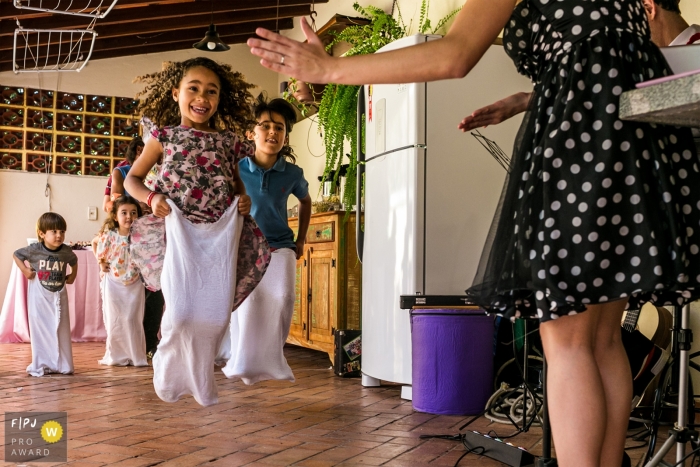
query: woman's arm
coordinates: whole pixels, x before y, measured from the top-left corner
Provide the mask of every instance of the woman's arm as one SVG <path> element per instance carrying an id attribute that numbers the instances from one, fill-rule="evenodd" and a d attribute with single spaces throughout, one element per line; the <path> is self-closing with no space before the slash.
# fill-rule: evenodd
<path id="1" fill-rule="evenodd" d="M 416 46 L 383 53 L 341 58 L 331 57 L 325 51 L 322 43 L 303 18 L 300 24 L 308 42 L 301 43 L 260 28 L 255 31 L 263 39 L 253 38 L 247 41 L 253 54 L 261 57 L 260 64 L 272 70 L 307 82 L 347 84 L 370 84 L 420 82 L 463 77 L 471 70 L 497 37 L 512 13 L 517 0 L 467 0 L 444 39 L 432 41 Z"/>
<path id="2" fill-rule="evenodd" d="M 297 238 L 295 242 L 296 246 L 296 256 L 298 260 L 303 254 L 303 250 L 308 229 L 310 222 L 311 209 L 312 203 L 310 195 L 307 194 L 307 196 L 299 200 L 299 212 L 298 216 L 299 224 Z"/>
<path id="3" fill-rule="evenodd" d="M 125 193 L 124 188 L 124 180 L 120 170 L 117 168 L 115 168 L 112 173 L 112 177 L 111 196 L 120 196 Z"/>
<path id="4" fill-rule="evenodd" d="M 141 154 L 136 160 L 128 173 L 124 182 L 124 186 L 131 196 L 142 202 L 146 203 L 151 192 L 143 183 L 148 173 L 151 169 L 159 160 L 163 152 L 163 148 L 160 142 L 153 137 L 148 139 Z M 157 194 L 152 197 L 151 204 L 151 208 L 154 214 L 158 217 L 166 217 L 170 212 L 170 208 L 166 201 L 167 197 L 162 194 Z"/>

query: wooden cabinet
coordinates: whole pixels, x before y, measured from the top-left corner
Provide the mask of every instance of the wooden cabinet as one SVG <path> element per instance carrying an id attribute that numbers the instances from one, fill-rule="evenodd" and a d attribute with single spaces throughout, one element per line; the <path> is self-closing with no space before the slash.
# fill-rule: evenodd
<path id="1" fill-rule="evenodd" d="M 361 264 L 358 259 L 356 249 L 355 213 L 350 213 L 346 219 L 344 211 L 312 214 L 303 254 L 296 264 L 296 297 L 291 329 L 286 342 L 327 352 L 333 362 L 333 334 L 336 329 L 361 329 Z M 298 227 L 298 218 L 289 218 L 289 226 L 296 234 Z"/>

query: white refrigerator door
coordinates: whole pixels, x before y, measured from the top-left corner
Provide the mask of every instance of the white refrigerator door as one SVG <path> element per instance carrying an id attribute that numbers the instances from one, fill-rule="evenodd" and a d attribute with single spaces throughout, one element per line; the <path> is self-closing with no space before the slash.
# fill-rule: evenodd
<path id="1" fill-rule="evenodd" d="M 399 295 L 415 294 L 422 283 L 422 251 L 418 251 L 418 246 L 422 247 L 423 228 L 417 225 L 422 221 L 422 175 L 424 164 L 424 151 L 419 149 L 407 149 L 376 158 L 367 163 L 365 175 L 365 227 L 363 261 L 362 307 L 363 346 L 362 365 L 363 373 L 376 379 L 411 385 L 411 339 L 409 311 L 399 309 Z"/>
<path id="2" fill-rule="evenodd" d="M 363 347 L 362 370 L 365 375 L 384 381 L 406 384 L 412 384 L 410 313 L 399 308 L 400 295 L 420 293 L 424 284 L 423 249 L 425 143 L 425 83 L 365 86 L 366 141 L 362 307 Z M 390 44 L 381 51 L 413 45 L 426 40 L 426 36 L 412 36 Z"/>

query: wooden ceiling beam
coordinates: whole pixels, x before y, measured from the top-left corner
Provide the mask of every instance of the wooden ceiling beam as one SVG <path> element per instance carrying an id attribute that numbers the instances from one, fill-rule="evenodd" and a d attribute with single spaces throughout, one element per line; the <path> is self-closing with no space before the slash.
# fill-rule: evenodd
<path id="1" fill-rule="evenodd" d="M 90 60 L 187 49 L 203 37 L 212 19 L 212 6 L 214 14 L 214 21 L 220 36 L 226 42 L 231 44 L 243 42 L 253 35 L 256 27 L 263 27 L 273 30 L 289 29 L 293 27 L 293 18 L 311 14 L 313 3 L 328 4 L 329 0 L 119 0 L 106 18 L 96 20 L 94 27 L 97 36 Z M 0 71 L 11 70 L 14 41 L 15 19 L 19 19 L 22 27 L 26 29 L 87 29 L 93 19 L 79 16 L 19 9 L 15 8 L 11 0 L 0 0 Z M 61 43 L 60 34 L 42 35 L 39 47 L 44 59 L 58 59 L 60 46 L 65 55 L 66 42 Z M 60 4 L 70 4 L 71 10 L 83 9 L 98 0 L 41 0 L 44 7 L 52 8 Z M 18 38 L 18 54 L 23 55 L 23 39 L 20 34 Z M 104 8 L 108 7 L 112 0 L 104 0 Z M 35 34 L 29 42 L 38 39 Z M 36 54 L 37 43 L 32 45 Z"/>
<path id="2" fill-rule="evenodd" d="M 125 49 L 123 55 L 133 55 L 133 48 L 140 48 L 139 54 L 149 53 L 152 46 L 180 42 L 187 42 L 191 46 L 202 39 L 206 31 L 201 28 L 173 31 L 154 35 L 150 37 L 142 37 L 138 36 L 111 38 L 96 37 L 93 53 L 111 50 L 118 50 Z M 232 38 L 242 35 L 249 37 L 254 35 L 256 27 L 263 27 L 274 31 L 277 25 L 280 30 L 293 28 L 293 18 L 279 20 L 278 26 L 274 20 L 264 22 L 248 23 L 226 26 L 216 29 L 220 36 L 225 43 L 227 38 Z M 62 51 L 64 57 L 67 51 L 66 44 L 54 44 L 50 46 L 41 48 L 41 57 L 57 58 Z M 12 62 L 12 54 L 10 50 L 0 56 L 0 63 Z M 18 54 L 23 57 L 23 48 L 18 50 Z"/>
<path id="3" fill-rule="evenodd" d="M 148 53 L 155 53 L 192 49 L 192 42 L 188 40 L 189 41 L 175 42 L 167 44 L 160 44 L 152 47 L 148 47 Z M 134 47 L 130 52 L 128 49 L 119 49 L 97 52 L 93 53 L 94 57 L 90 60 L 97 60 L 125 56 L 124 53 L 126 50 L 128 55 L 133 55 L 137 53 L 143 53 L 143 48 Z M 231 36 L 226 39 L 225 40 L 228 45 L 232 45 L 246 42 L 248 38 L 253 36 L 250 34 L 240 34 L 242 35 Z M 215 60 L 216 60 L 216 56 L 207 55 Z"/>
<path id="4" fill-rule="evenodd" d="M 165 44 L 161 44 L 144 47 L 145 46 L 134 46 L 136 47 L 99 51 L 94 51 L 87 66 L 89 67 L 89 63 L 96 60 L 150 53 L 155 53 L 192 49 L 192 40 L 187 41 L 173 42 Z M 241 34 L 239 35 L 231 36 L 224 39 L 227 44 L 232 45 L 246 42 L 249 37 L 252 37 L 252 34 Z M 7 71 L 12 71 L 12 62 L 0 62 L 0 72 Z"/>
<path id="5" fill-rule="evenodd" d="M 106 38 L 139 35 L 145 36 L 163 32 L 174 31 L 184 29 L 203 28 L 203 35 L 210 23 L 210 14 L 156 21 L 152 19 L 147 19 L 127 24 L 103 26 L 98 25 L 95 29 L 99 36 Z M 276 9 L 271 16 L 268 8 L 260 10 L 251 10 L 233 14 L 229 13 L 216 16 L 215 23 L 217 27 L 228 25 L 275 20 Z M 279 20 L 308 15 L 311 7 L 305 6 L 279 8 Z M 10 49 L 14 41 L 13 33 L 9 35 L 0 35 L 0 50 L 7 50 L 9 44 Z"/>
<path id="6" fill-rule="evenodd" d="M 201 28 L 190 29 L 166 32 L 147 37 L 143 36 L 137 36 L 126 38 L 122 37 L 116 38 L 106 38 L 102 40 L 100 36 L 97 37 L 96 44 L 96 50 L 109 50 L 139 46 L 146 48 L 152 45 L 164 44 L 181 41 L 194 43 L 199 41 L 203 38 L 206 31 Z M 268 29 L 273 30 L 277 27 L 281 30 L 289 29 L 293 28 L 293 18 L 286 18 L 281 20 L 277 23 L 273 20 L 251 23 L 217 26 L 217 31 L 220 37 L 226 42 L 226 38 L 246 34 L 250 36 L 254 35 L 256 27 L 262 27 Z"/>
<path id="7" fill-rule="evenodd" d="M 139 21 L 147 18 L 151 20 L 158 20 L 185 17 L 196 17 L 205 15 L 211 18 L 211 9 L 213 5 L 214 15 L 248 12 L 265 10 L 268 17 L 275 17 L 277 12 L 277 0 L 227 0 L 222 2 L 201 1 L 172 4 L 155 4 L 144 7 L 125 8 L 111 11 L 105 18 L 97 19 L 97 25 L 105 25 L 122 24 Z M 69 15 L 50 14 L 39 17 L 20 17 L 20 24 L 26 29 L 48 29 L 52 28 L 75 29 L 83 29 L 88 27 L 91 22 L 91 18 Z M 280 13 L 288 7 L 310 7 L 311 0 L 279 0 L 279 7 Z M 4 17 L 0 16 L 0 20 L 4 19 L 13 20 L 17 15 Z M 319 0 L 318 3 L 325 3 L 329 0 Z M 12 31 L 1 31 L 6 34 Z"/>
<path id="8" fill-rule="evenodd" d="M 45 17 L 56 13 L 43 12 L 32 10 L 15 8 L 13 4 L 12 0 L 0 0 L 0 20 L 5 19 L 16 18 L 20 19 L 38 17 Z M 118 0 L 117 4 L 113 7 L 112 12 L 121 9 L 140 7 L 147 7 L 155 3 L 162 4 L 192 3 L 198 0 Z M 70 5 L 69 12 L 91 11 L 98 2 L 95 0 L 74 0 Z M 66 5 L 65 0 L 42 0 L 42 5 L 44 8 L 53 9 L 62 4 Z M 111 1 L 105 0 L 103 10 L 105 10 L 111 3 Z M 36 4 L 36 0 L 32 1 Z"/>

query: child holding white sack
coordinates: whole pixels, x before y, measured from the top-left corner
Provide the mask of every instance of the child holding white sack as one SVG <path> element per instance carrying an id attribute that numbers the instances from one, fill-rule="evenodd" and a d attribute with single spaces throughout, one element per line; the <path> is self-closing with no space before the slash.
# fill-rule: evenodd
<path id="1" fill-rule="evenodd" d="M 255 142 L 255 153 L 239 162 L 240 176 L 252 201 L 251 214 L 261 228 L 270 246 L 272 257 L 268 270 L 257 288 L 231 317 L 230 341 L 222 344 L 220 357 L 229 359 L 222 371 L 230 378 L 241 378 L 246 385 L 269 379 L 294 381 L 294 375 L 284 356 L 283 349 L 290 327 L 294 309 L 295 295 L 296 261 L 302 254 L 311 214 L 311 199 L 308 193 L 308 184 L 300 167 L 294 165 L 295 157 L 289 143 L 288 136 L 296 119 L 295 111 L 289 103 L 279 98 L 268 101 L 260 94 L 253 110 L 256 121 L 255 125 L 247 134 L 248 140 Z M 287 222 L 287 199 L 293 194 L 299 201 L 299 229 L 296 239 Z"/>
<path id="2" fill-rule="evenodd" d="M 73 283 L 77 275 L 77 257 L 70 247 L 64 244 L 66 227 L 66 220 L 57 213 L 49 212 L 44 214 L 38 219 L 36 228 L 39 242 L 14 251 L 14 260 L 20 270 L 28 280 L 27 302 L 32 354 L 32 361 L 25 371 L 33 376 L 41 376 L 50 373 L 72 374 L 74 370 L 72 352 L 69 306 L 67 293 L 65 285 Z M 67 275 L 67 266 L 71 266 L 71 274 Z"/>
<path id="3" fill-rule="evenodd" d="M 129 244 L 129 236 L 131 225 L 142 213 L 137 200 L 127 195 L 122 195 L 114 201 L 113 206 L 100 234 L 94 241 L 95 253 L 103 274 L 101 283 L 103 303 L 103 316 L 107 334 L 105 355 L 98 363 L 105 365 L 122 366 L 147 366 L 146 346 L 144 330 L 142 323 L 145 303 L 145 291 L 139 277 L 139 272 L 131 258 Z"/>
<path id="4" fill-rule="evenodd" d="M 156 394 L 165 402 L 174 402 L 184 395 L 192 395 L 199 404 L 206 406 L 218 403 L 213 361 L 229 324 L 232 312 L 260 281 L 269 263 L 269 250 L 262 234 L 249 216 L 250 202 L 238 177 L 236 161 L 252 152 L 251 146 L 236 135 L 248 128 L 251 120 L 249 84 L 228 66 L 200 56 L 183 62 L 166 63 L 162 71 L 137 78 L 146 83 L 146 88 L 137 96 L 146 95 L 137 109 L 152 120 L 153 126 L 141 157 L 135 162 L 125 181 L 125 188 L 137 198 L 151 207 L 154 215 L 165 219 L 166 242 L 161 274 L 158 264 L 159 251 L 149 244 L 137 254 L 144 259 L 141 271 L 146 284 L 162 288 L 166 306 L 161 325 L 161 340 L 152 361 Z M 162 159 L 153 191 L 143 184 L 151 168 Z M 160 235 L 140 235 L 135 238 L 164 238 Z M 160 225 L 154 221 L 146 230 L 155 231 Z"/>

